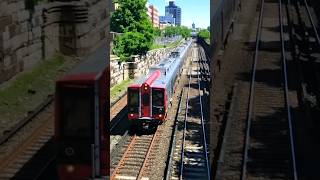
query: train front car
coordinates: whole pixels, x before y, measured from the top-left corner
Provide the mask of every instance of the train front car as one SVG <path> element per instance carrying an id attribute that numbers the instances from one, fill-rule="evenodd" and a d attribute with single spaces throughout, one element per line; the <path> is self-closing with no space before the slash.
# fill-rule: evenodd
<path id="1" fill-rule="evenodd" d="M 56 82 L 55 107 L 55 141 L 57 152 L 57 167 L 60 180 L 67 179 L 65 180 L 108 178 L 109 174 L 109 118 L 107 110 L 109 105 L 109 87 L 107 83 L 109 77 L 108 64 L 97 62 L 92 62 L 94 68 L 90 68 L 93 66 L 86 63 L 73 71 Z"/>
<path id="2" fill-rule="evenodd" d="M 167 111 L 172 100 L 176 85 L 176 81 L 179 76 L 180 75 L 183 63 L 187 56 L 186 55 L 190 46 L 191 42 L 187 42 L 180 46 L 174 51 L 171 53 L 170 57 L 162 60 L 156 65 L 150 68 L 148 75 L 140 79 L 134 84 L 130 85 L 128 88 L 128 99 L 127 103 L 128 109 L 128 119 L 132 121 L 133 126 L 140 128 L 147 129 L 151 127 L 154 127 L 162 123 L 166 120 Z"/>
<path id="3" fill-rule="evenodd" d="M 164 87 L 158 87 L 155 91 L 152 87 L 154 82 L 161 76 L 161 71 L 157 70 L 150 73 L 145 77 L 139 80 L 138 83 L 130 85 L 128 88 L 128 120 L 132 120 L 133 126 L 139 127 L 143 127 L 143 128 L 148 130 L 149 126 L 154 127 L 163 121 L 165 117 L 165 93 L 164 95 L 165 90 Z"/>

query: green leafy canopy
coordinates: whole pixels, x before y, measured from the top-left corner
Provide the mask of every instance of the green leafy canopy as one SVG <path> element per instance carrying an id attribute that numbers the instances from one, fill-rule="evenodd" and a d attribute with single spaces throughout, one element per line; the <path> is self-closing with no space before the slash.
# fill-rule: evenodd
<path id="1" fill-rule="evenodd" d="M 124 34 L 116 38 L 114 42 L 114 53 L 118 55 L 121 60 L 128 60 L 131 55 L 139 54 L 143 54 L 147 52 L 150 48 L 154 40 L 156 32 L 152 25 L 151 21 L 147 14 L 146 4 L 147 0 L 117 0 L 114 2 L 119 4 L 118 9 L 113 12 L 111 18 L 111 22 L 110 27 L 112 31 Z"/>
<path id="2" fill-rule="evenodd" d="M 181 35 L 184 38 L 190 37 L 191 35 L 191 29 L 188 28 L 183 26 L 169 26 L 164 29 L 164 35 L 167 36 Z"/>
<path id="3" fill-rule="evenodd" d="M 199 37 L 204 39 L 205 40 L 210 38 L 210 33 L 207 29 L 203 29 L 199 31 L 198 34 Z"/>

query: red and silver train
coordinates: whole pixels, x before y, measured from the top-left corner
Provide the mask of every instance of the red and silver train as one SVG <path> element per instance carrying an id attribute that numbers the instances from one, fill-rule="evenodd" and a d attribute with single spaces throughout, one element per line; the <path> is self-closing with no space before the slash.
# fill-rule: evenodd
<path id="1" fill-rule="evenodd" d="M 82 63 L 65 76 L 56 82 L 55 105 L 55 141 L 57 149 L 57 166 L 59 178 L 68 180 L 77 179 L 106 179 L 110 176 L 109 169 L 109 119 L 109 91 L 109 65 L 107 59 L 107 52 L 101 49 L 102 54 L 89 56 L 87 60 Z"/>
<path id="2" fill-rule="evenodd" d="M 132 121 L 134 127 L 142 127 L 146 129 L 150 126 L 155 126 L 165 121 L 169 106 L 173 96 L 175 88 L 175 83 L 177 79 L 181 73 L 184 61 L 187 57 L 187 55 L 191 46 L 191 41 L 187 41 L 178 47 L 172 52 L 168 58 L 162 60 L 156 65 L 150 68 L 148 74 L 129 86 L 128 89 L 128 97 L 127 101 L 128 113 L 128 119 Z"/>

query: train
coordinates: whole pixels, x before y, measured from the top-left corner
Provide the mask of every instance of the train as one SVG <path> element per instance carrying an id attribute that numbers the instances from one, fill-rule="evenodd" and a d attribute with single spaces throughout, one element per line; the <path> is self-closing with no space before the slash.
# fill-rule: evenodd
<path id="1" fill-rule="evenodd" d="M 137 128 L 148 129 L 156 126 L 162 123 L 166 120 L 168 110 L 170 106 L 176 87 L 176 83 L 177 78 L 181 75 L 182 69 L 183 64 L 188 55 L 192 42 L 191 40 L 187 40 L 170 53 L 169 57 L 162 60 L 157 64 L 153 66 L 149 69 L 149 73 L 136 81 L 132 84 L 128 86 L 127 93 L 127 98 L 128 118 L 132 123 L 132 127 Z"/>
<path id="2" fill-rule="evenodd" d="M 102 48 L 99 54 L 89 55 L 84 62 L 77 66 L 67 74 L 56 82 L 55 93 L 55 128 L 54 139 L 57 155 L 57 171 L 60 180 L 93 179 L 106 179 L 110 176 L 109 167 L 110 158 L 109 151 L 110 138 L 109 137 L 110 131 L 109 104 L 109 95 L 110 89 L 109 82 L 110 76 L 109 63 L 107 59 L 108 55 L 106 48 Z"/>

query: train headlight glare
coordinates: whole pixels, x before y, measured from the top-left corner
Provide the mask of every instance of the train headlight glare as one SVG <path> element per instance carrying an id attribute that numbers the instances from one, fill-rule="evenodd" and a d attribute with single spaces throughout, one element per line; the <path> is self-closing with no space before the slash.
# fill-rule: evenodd
<path id="1" fill-rule="evenodd" d="M 147 90 L 148 88 L 149 87 L 145 86 L 144 89 Z"/>
<path id="2" fill-rule="evenodd" d="M 66 171 L 70 173 L 74 172 L 74 166 L 72 165 L 67 165 L 66 170 L 68 170 Z"/>
<path id="3" fill-rule="evenodd" d="M 160 114 L 159 116 L 161 119 L 162 115 L 162 114 Z"/>
<path id="4" fill-rule="evenodd" d="M 133 114 L 130 114 L 131 117 L 133 117 Z"/>

